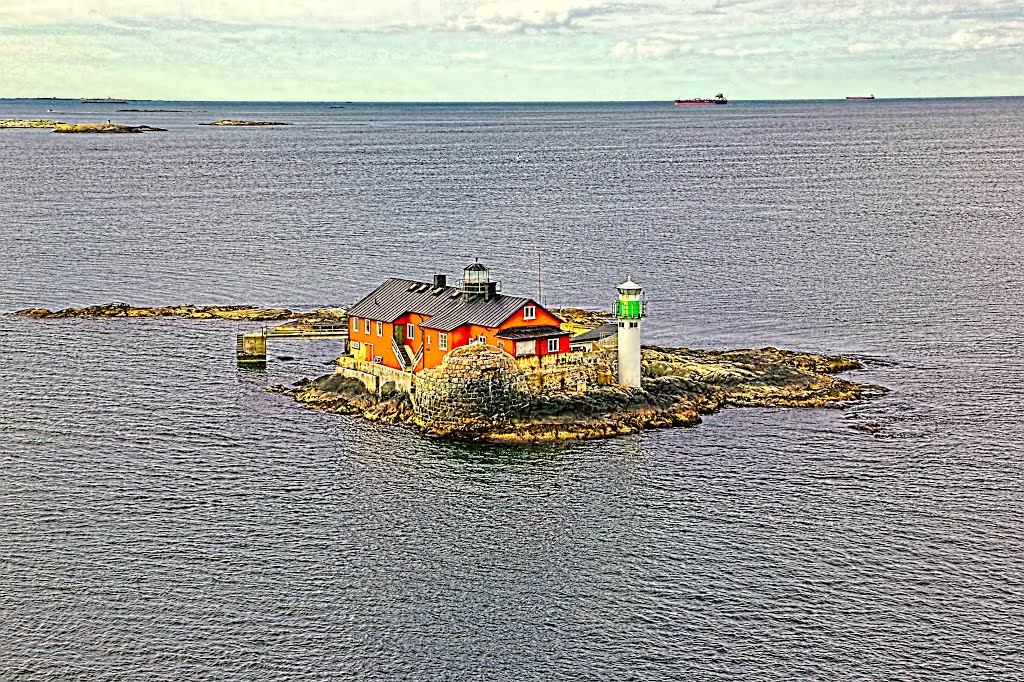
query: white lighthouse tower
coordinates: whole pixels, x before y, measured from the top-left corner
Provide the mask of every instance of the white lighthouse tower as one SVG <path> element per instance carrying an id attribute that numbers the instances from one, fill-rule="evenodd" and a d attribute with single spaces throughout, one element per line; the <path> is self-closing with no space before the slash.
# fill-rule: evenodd
<path id="1" fill-rule="evenodd" d="M 619 295 L 616 312 L 618 327 L 618 379 L 620 386 L 641 387 L 641 323 L 646 314 L 646 306 L 642 298 L 643 289 L 629 277 L 617 287 Z"/>

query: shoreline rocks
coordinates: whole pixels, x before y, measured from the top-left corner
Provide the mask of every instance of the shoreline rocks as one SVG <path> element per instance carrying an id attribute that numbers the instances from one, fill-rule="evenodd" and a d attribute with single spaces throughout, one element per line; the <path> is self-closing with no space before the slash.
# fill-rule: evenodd
<path id="1" fill-rule="evenodd" d="M 47 129 L 52 129 L 64 124 L 59 121 L 44 119 L 11 119 L 0 121 L 0 129 L 24 129 L 28 128 Z"/>
<path id="2" fill-rule="evenodd" d="M 644 347 L 642 387 L 592 386 L 576 391 L 523 392 L 514 400 L 508 400 L 500 418 L 483 418 L 478 410 L 455 409 L 436 421 L 423 416 L 437 413 L 434 404 L 427 410 L 416 409 L 421 396 L 396 393 L 380 397 L 368 392 L 361 382 L 336 373 L 305 381 L 285 392 L 309 408 L 362 416 L 371 421 L 385 421 L 406 424 L 426 436 L 452 440 L 518 444 L 543 443 L 618 436 L 646 429 L 698 425 L 704 416 L 731 407 L 838 407 L 884 395 L 885 388 L 854 383 L 833 374 L 862 367 L 859 361 L 852 358 L 786 351 L 773 348 L 726 351 L 706 351 L 681 348 Z"/>
<path id="3" fill-rule="evenodd" d="M 189 319 L 220 319 L 240 321 L 274 321 L 310 317 L 314 313 L 305 313 L 282 309 L 240 305 L 226 306 L 193 306 L 195 305 L 138 308 L 122 303 L 114 303 L 78 308 L 70 308 L 54 311 L 43 308 L 17 310 L 14 315 L 38 319 L 98 318 L 136 318 L 175 317 Z"/>
<path id="4" fill-rule="evenodd" d="M 291 123 L 268 121 L 259 121 L 237 120 L 225 119 L 208 123 L 201 123 L 197 125 L 206 126 L 231 126 L 235 127 L 264 126 L 283 126 L 292 125 Z"/>
<path id="5" fill-rule="evenodd" d="M 132 134 L 154 132 L 167 132 L 166 129 L 157 128 L 144 125 L 140 126 L 131 126 L 119 124 L 107 123 L 100 123 L 96 124 L 79 124 L 75 125 L 63 124 L 59 124 L 54 127 L 54 132 L 64 134 Z"/>

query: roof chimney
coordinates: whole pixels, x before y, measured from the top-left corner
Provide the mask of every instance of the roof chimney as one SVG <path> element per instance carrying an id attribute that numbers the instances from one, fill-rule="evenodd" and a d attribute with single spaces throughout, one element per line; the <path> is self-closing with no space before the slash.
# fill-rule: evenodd
<path id="1" fill-rule="evenodd" d="M 433 280 L 433 284 L 434 288 L 441 288 L 447 286 L 446 281 L 446 275 L 442 274 L 435 274 Z"/>

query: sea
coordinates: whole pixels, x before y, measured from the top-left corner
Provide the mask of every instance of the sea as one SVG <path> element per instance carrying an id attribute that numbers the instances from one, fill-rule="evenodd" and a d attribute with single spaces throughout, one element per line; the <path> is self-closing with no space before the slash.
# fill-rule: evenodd
<path id="1" fill-rule="evenodd" d="M 452 104 L 0 101 L 0 117 L 156 125 L 168 132 L 133 135 L 59 135 L 43 129 L 0 131 L 0 680 L 1024 680 L 1024 98 L 844 101 L 731 101 L 727 106 L 675 108 L 671 103 Z M 539 447 L 457 444 L 422 438 L 409 428 L 310 410 L 267 388 L 326 373 L 341 349 L 335 341 L 272 341 L 266 370 L 241 370 L 234 362 L 235 334 L 262 326 L 219 321 L 86 319 L 36 320 L 10 315 L 19 308 L 93 305 L 247 304 L 305 309 L 351 304 L 388 277 L 456 279 L 478 257 L 506 292 L 541 297 L 545 305 L 609 310 L 627 274 L 643 284 L 650 309 L 642 330 L 646 344 L 714 349 L 772 347 L 856 356 L 864 366 L 844 377 L 889 389 L 884 397 L 839 409 L 729 409 L 696 426 Z M 234 129 L 197 125 L 224 118 L 281 121 L 291 126 Z"/>

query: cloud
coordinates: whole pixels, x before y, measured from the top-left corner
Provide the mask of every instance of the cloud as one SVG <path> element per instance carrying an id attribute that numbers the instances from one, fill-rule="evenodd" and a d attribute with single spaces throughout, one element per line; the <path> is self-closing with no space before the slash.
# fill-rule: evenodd
<path id="1" fill-rule="evenodd" d="M 856 42 L 847 46 L 847 52 L 850 54 L 862 54 L 876 51 L 881 48 L 879 45 L 867 42 Z"/>
<path id="2" fill-rule="evenodd" d="M 941 45 L 945 50 L 977 50 L 981 49 L 1020 46 L 1024 46 L 1024 27 L 1018 26 L 981 29 L 960 29 L 948 37 Z"/>
<path id="3" fill-rule="evenodd" d="M 617 59 L 630 60 L 653 60 L 664 59 L 674 55 L 690 52 L 695 42 L 700 40 L 700 36 L 683 34 L 659 34 L 616 43 L 611 49 L 611 56 Z"/>
<path id="4" fill-rule="evenodd" d="M 469 61 L 474 61 L 485 60 L 489 56 L 487 52 L 459 52 L 451 55 L 452 58 L 456 60 Z"/>
<path id="5" fill-rule="evenodd" d="M 0 0 L 0 26 L 24 26 L 44 24 L 84 24 L 97 25 L 127 22 L 137 26 L 148 23 L 195 22 L 240 26 L 245 25 L 322 28 L 369 32 L 414 29 L 434 31 L 473 31 L 498 34 L 573 31 L 589 20 L 608 19 L 611 24 L 621 24 L 626 17 L 674 11 L 668 6 L 678 0 L 494 0 L 377 0 L 372 3 L 330 0 L 134 0 Z"/>
<path id="6" fill-rule="evenodd" d="M 449 20 L 447 27 L 463 31 L 480 31 L 492 33 L 510 33 L 545 32 L 576 29 L 583 20 L 600 15 L 637 10 L 639 6 L 605 0 L 509 0 L 504 2 L 491 2 L 477 5 Z"/>
<path id="7" fill-rule="evenodd" d="M 0 26 L 19 26 L 45 24 L 104 24 L 126 22 L 136 24 L 170 22 L 207 22 L 220 24 L 327 27 L 366 30 L 390 29 L 405 26 L 441 25 L 444 21 L 440 0 L 387 0 L 371 3 L 349 2 L 325 2 L 321 0 L 165 0 L 156 3 L 151 0 L 4 0 L 0 5 Z"/>

